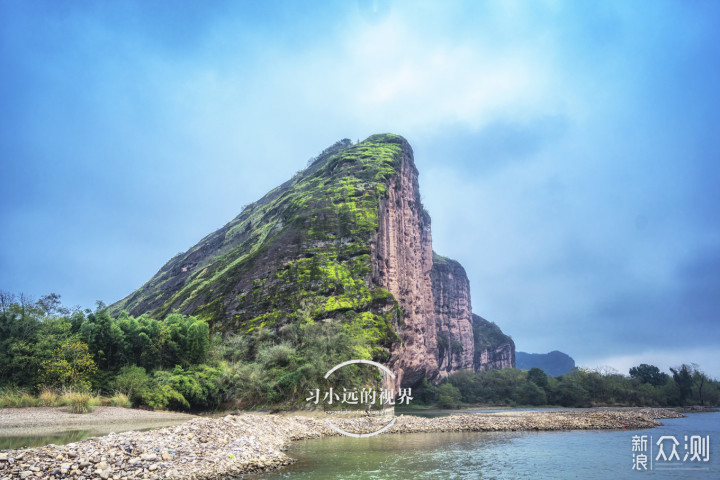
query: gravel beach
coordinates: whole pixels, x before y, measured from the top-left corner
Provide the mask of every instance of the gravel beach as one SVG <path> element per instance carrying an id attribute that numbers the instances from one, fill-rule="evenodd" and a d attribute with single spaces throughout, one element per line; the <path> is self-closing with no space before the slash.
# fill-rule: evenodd
<path id="1" fill-rule="evenodd" d="M 193 415 L 174 412 L 158 412 L 117 407 L 95 407 L 91 413 L 83 414 L 75 414 L 70 412 L 68 407 L 35 407 L 31 408 L 8 408 L 0 409 L 0 436 L 39 436 L 75 430 L 89 430 L 98 435 L 130 430 L 140 430 L 183 423 L 197 417 Z"/>
<path id="2" fill-rule="evenodd" d="M 338 435 L 325 421 L 329 417 L 333 424 L 348 432 L 365 433 L 376 431 L 389 422 L 390 418 L 286 416 L 263 414 L 243 414 L 212 418 L 193 418 L 180 425 L 143 432 L 132 431 L 94 438 L 62 446 L 53 445 L 22 450 L 7 450 L 0 453 L 0 480 L 41 478 L 86 480 L 93 479 L 212 479 L 237 478 L 246 473 L 275 469 L 294 461 L 282 452 L 295 440 Z M 595 410 L 529 411 L 465 414 L 434 418 L 398 415 L 395 425 L 385 434 L 402 433 L 472 431 L 535 431 L 550 430 L 637 429 L 661 425 L 658 419 L 683 417 L 681 413 L 668 409 L 599 409 Z"/>

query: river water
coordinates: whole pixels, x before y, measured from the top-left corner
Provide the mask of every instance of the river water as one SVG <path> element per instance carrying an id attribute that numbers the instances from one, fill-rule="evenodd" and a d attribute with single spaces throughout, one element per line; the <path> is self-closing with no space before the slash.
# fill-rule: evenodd
<path id="1" fill-rule="evenodd" d="M 367 438 L 333 437 L 295 442 L 287 453 L 299 461 L 281 471 L 244 477 L 258 480 L 305 479 L 512 479 L 520 478 L 593 479 L 720 479 L 720 412 L 690 414 L 687 418 L 662 420 L 665 426 L 643 430 L 536 432 L 478 432 L 384 435 Z M 676 447 L 679 460 L 672 457 L 672 462 L 657 457 L 659 446 L 655 443 L 663 436 L 672 437 L 679 443 Z M 692 454 L 682 462 L 685 453 L 691 453 L 692 435 L 702 439 L 695 450 L 700 452 L 702 442 L 709 437 L 709 447 L 700 459 L 707 457 L 708 461 L 690 461 Z M 633 465 L 639 466 L 632 454 L 647 456 L 647 469 L 634 470 Z M 666 458 L 671 459 L 672 439 L 667 438 L 661 441 Z M 637 435 L 636 443 L 639 450 L 633 451 L 633 438 Z M 644 434 L 646 451 L 642 452 Z"/>

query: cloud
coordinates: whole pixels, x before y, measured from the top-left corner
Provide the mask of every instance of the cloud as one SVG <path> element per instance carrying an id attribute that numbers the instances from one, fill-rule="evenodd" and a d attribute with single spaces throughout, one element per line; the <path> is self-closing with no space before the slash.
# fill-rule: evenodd
<path id="1" fill-rule="evenodd" d="M 312 156 L 342 137 L 360 138 L 389 130 L 406 136 L 415 149 L 423 198 L 432 216 L 435 250 L 462 261 L 470 277 L 474 309 L 513 335 L 520 351 L 562 350 L 578 358 L 618 358 L 639 352 L 686 351 L 717 346 L 715 319 L 720 230 L 717 150 L 720 106 L 715 86 L 720 82 L 720 44 L 714 22 L 719 8 L 716 2 L 641 7 L 623 2 L 377 2 L 329 2 L 308 7 L 300 2 L 218 3 L 204 7 L 141 2 L 117 4 L 2 4 L 0 58 L 5 74 L 0 80 L 0 141 L 6 187 L 1 191 L 0 280 L 3 288 L 39 295 L 58 290 L 70 304 L 115 301 L 146 281 L 166 260 L 235 216 L 241 208 L 288 178 Z"/>

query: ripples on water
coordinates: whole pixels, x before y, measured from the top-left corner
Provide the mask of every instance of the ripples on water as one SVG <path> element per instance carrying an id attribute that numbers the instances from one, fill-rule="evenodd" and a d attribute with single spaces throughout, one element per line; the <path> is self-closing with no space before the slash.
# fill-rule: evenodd
<path id="1" fill-rule="evenodd" d="M 336 437 L 296 442 L 287 453 L 298 461 L 280 472 L 244 477 L 250 479 L 408 479 L 511 479 L 522 478 L 589 479 L 625 478 L 642 479 L 720 479 L 720 413 L 691 414 L 688 418 L 663 420 L 666 426 L 640 431 L 503 432 L 384 435 L 360 439 L 345 437 Z M 662 435 L 675 435 L 681 443 L 684 435 L 710 435 L 710 463 L 685 462 L 685 470 L 636 472 L 632 470 L 632 435 L 652 435 L 655 440 Z"/>

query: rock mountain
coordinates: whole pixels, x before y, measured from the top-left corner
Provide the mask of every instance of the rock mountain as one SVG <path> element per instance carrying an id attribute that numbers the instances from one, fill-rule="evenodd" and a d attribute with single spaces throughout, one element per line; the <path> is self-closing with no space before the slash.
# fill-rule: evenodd
<path id="1" fill-rule="evenodd" d="M 174 311 L 194 315 L 209 322 L 213 331 L 249 332 L 259 328 L 277 329 L 290 322 L 342 322 L 348 331 L 364 339 L 365 348 L 348 354 L 348 359 L 361 357 L 386 363 L 398 376 L 396 386 L 413 386 L 424 378 L 436 382 L 459 369 L 481 370 L 515 366 L 515 343 L 494 324 L 472 313 L 468 276 L 461 265 L 432 251 L 431 219 L 421 202 L 412 149 L 404 137 L 380 133 L 354 145 L 348 140 L 341 140 L 321 153 L 305 169 L 246 208 L 228 224 L 202 239 L 197 245 L 171 259 L 144 286 L 110 307 L 115 313 L 125 309 L 134 315 L 149 313 L 159 317 Z"/>

